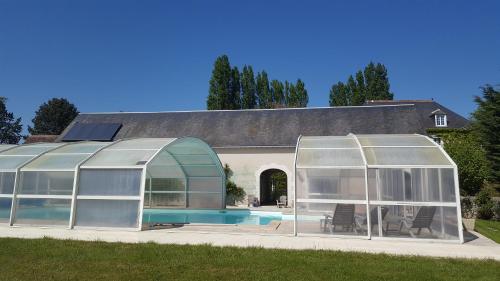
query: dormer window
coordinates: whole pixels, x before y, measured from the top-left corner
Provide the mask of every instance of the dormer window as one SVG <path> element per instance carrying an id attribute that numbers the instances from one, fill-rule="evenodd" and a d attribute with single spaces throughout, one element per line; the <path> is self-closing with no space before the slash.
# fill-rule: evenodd
<path id="1" fill-rule="evenodd" d="M 429 117 L 434 117 L 435 121 L 435 126 L 438 127 L 447 127 L 447 117 L 446 112 L 445 112 L 438 108 L 432 112 L 431 113 Z"/>
<path id="2" fill-rule="evenodd" d="M 446 127 L 447 125 L 447 116 L 444 114 L 436 114 L 435 117 L 435 123 L 436 127 Z"/>

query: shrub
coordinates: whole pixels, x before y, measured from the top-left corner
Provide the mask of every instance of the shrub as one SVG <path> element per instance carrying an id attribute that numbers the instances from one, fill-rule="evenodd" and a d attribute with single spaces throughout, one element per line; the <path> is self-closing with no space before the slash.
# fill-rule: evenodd
<path id="1" fill-rule="evenodd" d="M 232 205 L 234 205 L 236 202 L 244 200 L 246 193 L 243 188 L 237 186 L 234 182 L 230 180 L 233 174 L 231 169 L 230 169 L 229 165 L 225 164 L 224 169 L 226 177 L 226 203 Z"/>
<path id="2" fill-rule="evenodd" d="M 457 165 L 458 165 L 460 193 L 463 195 L 467 195 L 472 196 L 479 192 L 483 187 L 487 179 L 491 169 L 488 161 L 486 157 L 486 153 L 482 147 L 480 142 L 476 136 L 465 130 L 461 131 L 454 131 L 441 135 L 444 141 L 444 148 Z"/>
<path id="3" fill-rule="evenodd" d="M 491 198 L 490 192 L 486 189 L 483 189 L 477 194 L 475 199 L 475 203 L 477 206 L 477 216 L 479 219 L 483 219 L 488 220 L 492 218 L 494 214 L 493 211 L 494 203 Z"/>
<path id="4" fill-rule="evenodd" d="M 465 218 L 473 218 L 474 216 L 474 204 L 470 197 L 464 197 L 461 201 L 462 216 Z"/>

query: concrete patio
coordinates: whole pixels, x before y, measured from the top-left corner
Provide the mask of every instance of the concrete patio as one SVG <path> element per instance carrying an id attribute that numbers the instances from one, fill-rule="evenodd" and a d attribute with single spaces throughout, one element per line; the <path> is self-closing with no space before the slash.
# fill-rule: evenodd
<path id="1" fill-rule="evenodd" d="M 462 244 L 458 244 L 438 242 L 418 241 L 370 240 L 346 238 L 296 237 L 289 235 L 238 233 L 213 232 L 222 229 L 205 226 L 196 228 L 196 226 L 179 229 L 162 229 L 137 232 L 113 231 L 103 230 L 99 231 L 93 230 L 70 230 L 62 228 L 19 227 L 0 226 L 0 237 L 8 237 L 32 239 L 47 237 L 58 239 L 68 239 L 88 241 L 97 241 L 135 243 L 155 242 L 161 244 L 187 244 L 191 245 L 208 244 L 215 246 L 255 247 L 300 250 L 304 249 L 350 251 L 372 253 L 381 253 L 397 255 L 409 255 L 439 257 L 491 259 L 500 260 L 500 245 L 475 232 L 467 233 L 469 242 Z"/>

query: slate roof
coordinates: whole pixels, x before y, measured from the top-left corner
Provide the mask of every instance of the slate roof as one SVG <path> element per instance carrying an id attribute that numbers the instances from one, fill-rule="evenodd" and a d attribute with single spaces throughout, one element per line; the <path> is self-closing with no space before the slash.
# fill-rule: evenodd
<path id="1" fill-rule="evenodd" d="M 54 142 L 57 140 L 58 136 L 59 135 L 30 135 L 25 139 L 24 144 L 34 143 L 43 142 Z"/>
<path id="2" fill-rule="evenodd" d="M 425 129 L 414 105 L 378 105 L 372 106 L 310 108 L 253 110 L 224 110 L 179 112 L 135 113 L 80 113 L 57 140 L 61 141 L 66 133 L 77 123 L 122 123 L 121 127 L 114 139 L 141 137 L 166 137 L 173 138 L 189 136 L 201 138 L 213 147 L 242 147 L 275 146 L 295 147 L 298 135 L 312 136 L 345 135 L 350 133 L 361 134 L 399 134 L 416 133 L 425 134 Z"/>
<path id="3" fill-rule="evenodd" d="M 365 105 L 396 105 L 409 104 L 414 105 L 421 120 L 421 123 L 427 128 L 435 128 L 435 122 L 434 115 L 435 113 L 446 114 L 447 116 L 447 128 L 461 128 L 465 127 L 469 125 L 470 121 L 458 114 L 444 106 L 433 100 L 395 100 L 391 101 L 385 100 L 374 100 L 370 101 L 366 101 Z"/>

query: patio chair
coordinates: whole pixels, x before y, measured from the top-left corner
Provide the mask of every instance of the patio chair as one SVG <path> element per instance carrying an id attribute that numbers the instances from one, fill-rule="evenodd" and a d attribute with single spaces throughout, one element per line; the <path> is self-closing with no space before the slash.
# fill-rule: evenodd
<path id="1" fill-rule="evenodd" d="M 348 230 L 354 231 L 357 235 L 357 231 L 354 218 L 355 206 L 354 204 L 337 204 L 333 213 L 333 215 L 325 214 L 324 223 L 324 229 L 325 233 L 329 227 L 331 234 L 335 231 L 337 226 L 342 226 L 343 231 L 350 231 Z"/>
<path id="2" fill-rule="evenodd" d="M 283 196 L 285 195 L 279 197 L 279 200 L 276 200 L 277 206 L 279 208 L 288 206 L 287 205 L 287 196 Z"/>
<path id="3" fill-rule="evenodd" d="M 373 231 L 373 227 L 379 223 L 378 220 L 378 207 L 371 209 L 370 213 L 371 231 Z M 361 226 L 366 225 L 368 228 L 367 223 L 367 217 L 365 216 L 355 216 L 356 221 L 357 225 L 361 228 Z M 381 212 L 382 224 L 389 210 L 387 207 L 381 207 Z"/>
<path id="4" fill-rule="evenodd" d="M 436 211 L 436 207 L 432 206 L 421 206 L 414 218 L 403 218 L 400 225 L 399 233 L 401 233 L 403 226 L 408 229 L 410 234 L 413 238 L 417 237 L 415 235 L 411 230 L 415 228 L 418 228 L 416 235 L 420 234 L 422 228 L 427 228 L 432 235 L 432 230 L 430 227 L 432 223 L 434 215 Z"/>
<path id="5" fill-rule="evenodd" d="M 252 195 L 248 195 L 247 199 L 248 203 L 248 207 L 259 207 L 260 204 L 259 203 L 258 198 Z"/>

